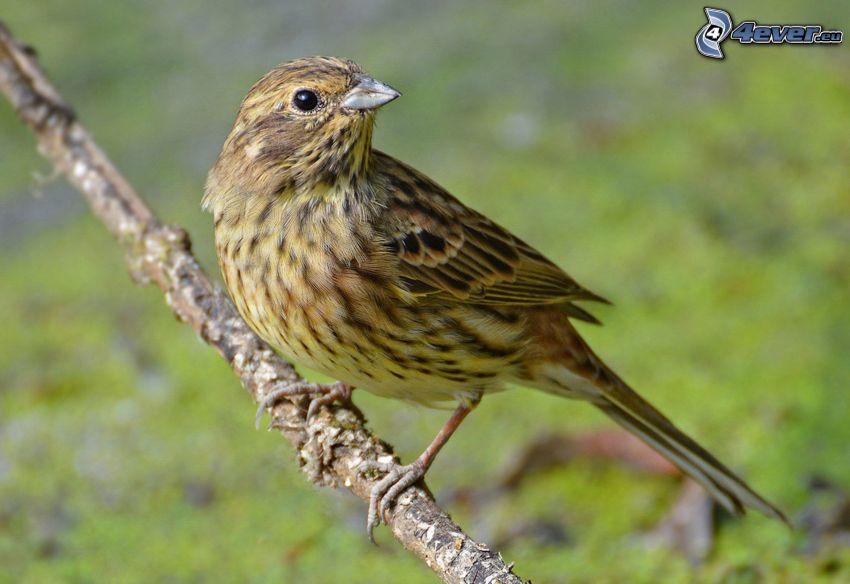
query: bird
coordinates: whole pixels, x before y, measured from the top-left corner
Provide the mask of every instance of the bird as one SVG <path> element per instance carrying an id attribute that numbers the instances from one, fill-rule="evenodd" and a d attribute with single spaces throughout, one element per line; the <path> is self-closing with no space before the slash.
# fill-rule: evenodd
<path id="1" fill-rule="evenodd" d="M 201 206 L 213 214 L 216 250 L 224 283 L 239 312 L 255 332 L 284 357 L 341 381 L 323 386 L 307 412 L 308 420 L 319 405 L 350 398 L 353 387 L 381 396 L 430 406 L 455 405 L 452 415 L 419 458 L 407 465 L 364 463 L 363 473 L 375 468 L 384 475 L 372 487 L 367 524 L 369 538 L 402 492 L 425 476 L 440 449 L 485 395 L 516 385 L 590 403 L 696 480 L 726 509 L 739 516 L 748 507 L 787 523 L 785 515 L 642 397 L 596 355 L 576 329 L 575 321 L 599 323 L 584 304 L 608 302 L 584 287 L 528 243 L 460 201 L 428 176 L 371 145 L 376 111 L 399 97 L 400 92 L 372 77 L 352 60 L 334 57 L 306 57 L 280 64 L 255 83 L 242 102 L 233 126 L 207 179 Z M 284 397 L 309 392 L 314 386 L 298 384 L 272 392 L 261 404 L 258 415 Z"/>

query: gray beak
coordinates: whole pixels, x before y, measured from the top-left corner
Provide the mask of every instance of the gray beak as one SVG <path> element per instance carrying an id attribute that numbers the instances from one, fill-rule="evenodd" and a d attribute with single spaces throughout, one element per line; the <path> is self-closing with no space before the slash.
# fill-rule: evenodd
<path id="1" fill-rule="evenodd" d="M 367 76 L 360 76 L 358 82 L 345 96 L 342 102 L 342 107 L 351 109 L 362 110 L 373 110 L 399 97 L 401 94 L 391 87 Z"/>

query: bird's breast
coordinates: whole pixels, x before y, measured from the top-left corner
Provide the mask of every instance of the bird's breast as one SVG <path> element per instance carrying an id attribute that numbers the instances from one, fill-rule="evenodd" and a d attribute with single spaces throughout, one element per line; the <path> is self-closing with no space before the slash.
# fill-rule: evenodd
<path id="1" fill-rule="evenodd" d="M 286 214 L 258 211 L 253 221 L 246 218 L 237 222 L 217 221 L 216 240 L 223 279 L 241 315 L 261 337 L 289 358 L 318 371 L 381 395 L 426 403 L 449 400 L 473 390 L 497 388 L 519 360 L 525 345 L 520 341 L 522 325 L 520 317 L 501 315 L 492 310 L 450 302 L 413 300 L 400 283 L 394 258 L 380 245 L 378 234 L 362 221 L 346 225 L 344 215 L 318 212 L 315 203 L 309 211 L 297 206 Z"/>

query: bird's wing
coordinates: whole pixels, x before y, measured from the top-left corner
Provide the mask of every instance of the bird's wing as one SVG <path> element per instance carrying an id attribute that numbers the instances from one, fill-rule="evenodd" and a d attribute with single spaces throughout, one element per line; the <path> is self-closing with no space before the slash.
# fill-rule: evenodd
<path id="1" fill-rule="evenodd" d="M 416 294 L 449 296 L 469 303 L 507 305 L 533 305 L 550 304 L 561 305 L 568 314 L 586 321 L 597 322 L 594 317 L 572 303 L 579 300 L 606 301 L 599 296 L 585 289 L 535 249 L 479 213 L 465 206 L 438 185 L 414 169 L 388 156 L 376 153 L 379 157 L 381 171 L 391 195 L 385 208 L 388 230 L 386 236 L 390 246 L 400 259 L 400 272 L 410 291 Z"/>

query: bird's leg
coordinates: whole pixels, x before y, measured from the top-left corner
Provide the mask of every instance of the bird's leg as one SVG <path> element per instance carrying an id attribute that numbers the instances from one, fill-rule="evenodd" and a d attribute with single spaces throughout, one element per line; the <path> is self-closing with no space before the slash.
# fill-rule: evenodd
<path id="1" fill-rule="evenodd" d="M 468 414 L 479 404 L 480 394 L 472 400 L 460 403 L 428 447 L 424 451 L 412 464 L 402 466 L 391 463 L 385 464 L 374 461 L 365 461 L 360 470 L 377 470 L 388 473 L 371 489 L 367 525 L 367 532 L 370 539 L 374 544 L 373 529 L 380 524 L 386 511 L 401 493 L 424 476 L 438 453 Z"/>
<path id="2" fill-rule="evenodd" d="M 286 384 L 271 391 L 262 401 L 258 407 L 255 418 L 255 424 L 258 429 L 265 410 L 273 407 L 281 400 L 287 397 L 306 395 L 317 395 L 311 401 L 307 410 L 306 419 L 310 420 L 320 406 L 331 404 L 336 401 L 346 402 L 350 400 L 353 387 L 341 382 L 337 382 L 330 384 L 316 384 L 302 381 Z"/>

